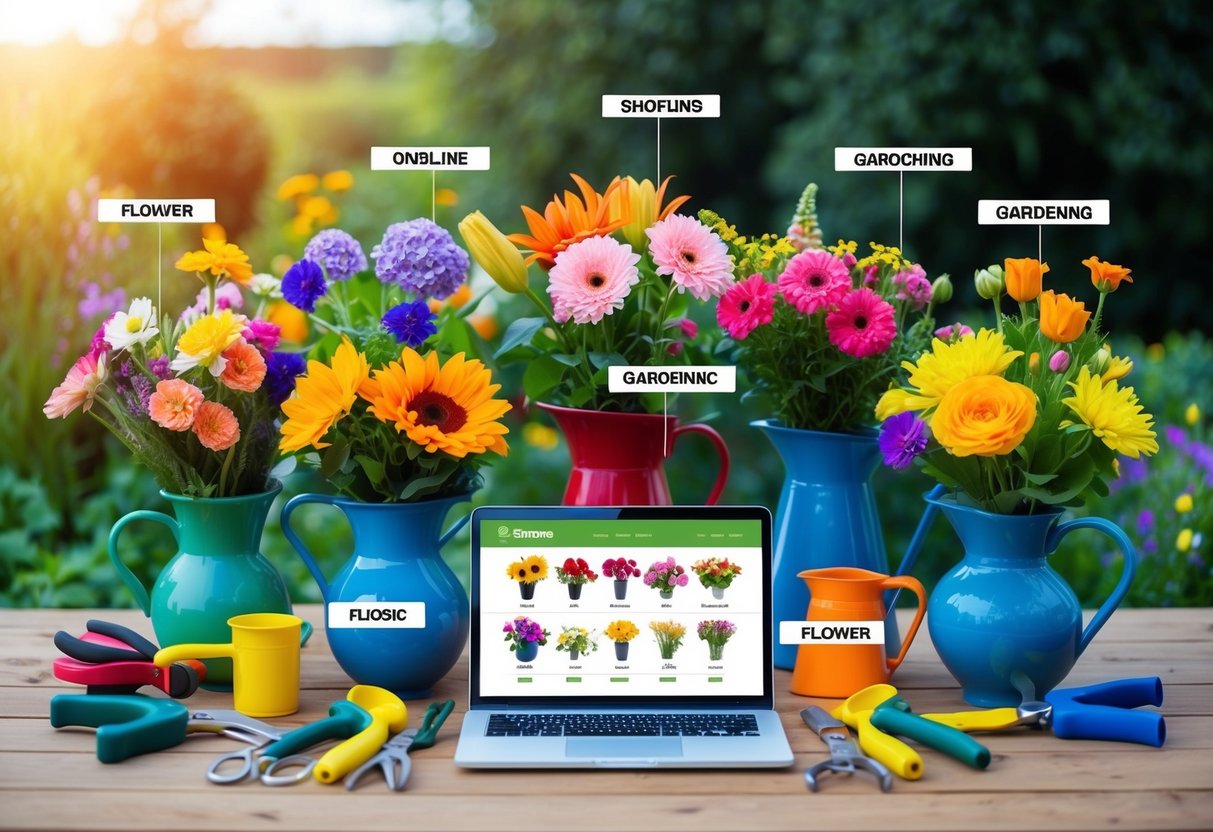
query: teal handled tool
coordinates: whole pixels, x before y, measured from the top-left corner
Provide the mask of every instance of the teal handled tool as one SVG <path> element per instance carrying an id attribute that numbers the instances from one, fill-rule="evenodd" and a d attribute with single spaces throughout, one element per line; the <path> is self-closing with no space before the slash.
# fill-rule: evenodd
<path id="1" fill-rule="evenodd" d="M 207 771 L 207 779 L 216 784 L 233 784 L 249 779 L 260 779 L 267 785 L 283 785 L 297 782 L 310 776 L 316 761 L 299 753 L 324 741 L 335 739 L 345 740 L 370 727 L 372 716 L 363 707 L 346 700 L 338 700 L 330 705 L 328 717 L 290 731 L 275 741 L 263 746 L 241 750 L 222 755 L 214 760 Z M 291 764 L 302 764 L 301 769 L 288 775 L 266 774 L 269 767 L 278 763 L 281 769 L 289 760 Z M 241 764 L 233 770 L 222 771 L 232 760 Z"/>
<path id="2" fill-rule="evenodd" d="M 431 747 L 435 744 L 438 731 L 453 710 L 455 704 L 453 700 L 448 700 L 440 704 L 436 702 L 429 705 L 418 728 L 406 730 L 385 743 L 380 751 L 346 777 L 345 785 L 348 790 L 353 790 L 363 775 L 377 767 L 383 771 L 388 788 L 394 791 L 403 791 L 411 773 L 411 759 L 408 755 L 413 751 Z"/>
<path id="3" fill-rule="evenodd" d="M 170 748 L 184 741 L 188 732 L 189 712 L 185 706 L 173 700 L 149 698 L 137 695 L 61 695 L 53 696 L 50 705 L 50 723 L 56 728 L 75 726 L 96 728 L 97 758 L 104 763 L 115 763 L 139 755 Z"/>
<path id="4" fill-rule="evenodd" d="M 884 733 L 904 737 L 941 752 L 975 769 L 984 770 L 989 766 L 992 757 L 989 749 L 966 734 L 947 725 L 929 720 L 912 712 L 908 703 L 898 695 L 894 695 L 874 709 L 871 716 L 871 725 Z"/>

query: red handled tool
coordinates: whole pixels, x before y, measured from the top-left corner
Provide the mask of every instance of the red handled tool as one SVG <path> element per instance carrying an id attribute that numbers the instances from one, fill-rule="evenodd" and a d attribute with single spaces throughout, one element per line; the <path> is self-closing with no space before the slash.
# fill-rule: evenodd
<path id="1" fill-rule="evenodd" d="M 152 660 L 157 650 L 156 645 L 132 630 L 111 622 L 90 619 L 86 624 L 87 632 L 79 638 L 60 630 L 54 637 L 54 644 L 66 656 L 53 661 L 54 677 L 67 682 L 86 685 L 88 694 L 129 694 L 144 686 L 159 688 L 173 698 L 184 698 L 193 694 L 205 677 L 204 663 L 190 660 L 176 663 L 166 668 L 157 667 Z"/>

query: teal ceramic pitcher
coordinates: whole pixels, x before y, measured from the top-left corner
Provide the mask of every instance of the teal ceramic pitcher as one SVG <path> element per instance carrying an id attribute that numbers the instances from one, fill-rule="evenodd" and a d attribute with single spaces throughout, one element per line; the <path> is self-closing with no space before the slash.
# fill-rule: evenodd
<path id="1" fill-rule="evenodd" d="M 1118 526 L 1102 518 L 1086 517 L 1060 523 L 1060 510 L 1044 510 L 1031 515 L 1000 515 L 963 505 L 939 486 L 925 497 L 929 505 L 899 572 L 911 570 L 928 526 L 937 511 L 944 513 L 964 546 L 963 560 L 937 583 L 928 602 L 927 622 L 932 641 L 948 671 L 962 684 L 965 701 L 980 707 L 1018 706 L 1029 688 L 1034 698 L 1041 699 L 1067 676 L 1082 653 L 1128 592 L 1135 573 L 1136 553 L 1131 541 Z M 1065 535 L 1080 529 L 1092 529 L 1111 537 L 1123 554 L 1124 566 L 1114 591 L 1083 628 L 1081 607 L 1072 589 L 1046 561 Z"/>
<path id="2" fill-rule="evenodd" d="M 149 615 L 160 647 L 184 643 L 226 643 L 232 641 L 228 618 L 247 613 L 292 613 L 292 606 L 285 583 L 276 568 L 260 551 L 261 536 L 270 507 L 282 486 L 276 482 L 271 490 L 262 493 L 228 498 L 191 498 L 161 490 L 161 496 L 171 504 L 175 517 L 158 511 L 135 511 L 119 519 L 110 530 L 108 554 L 120 577 L 145 615 Z M 123 529 L 131 522 L 144 520 L 164 524 L 176 539 L 179 551 L 160 572 L 149 591 L 120 559 L 117 545 Z M 231 685 L 231 659 L 207 659 L 207 687 L 223 688 Z M 310 635 L 311 625 L 304 622 L 303 641 Z"/>
<path id="3" fill-rule="evenodd" d="M 773 527 L 773 602 L 774 632 L 778 633 L 780 621 L 803 620 L 811 598 L 805 582 L 797 575 L 804 570 L 832 567 L 854 567 L 886 575 L 889 571 L 887 555 L 870 479 L 881 459 L 875 433 L 847 434 L 791 429 L 769 419 L 751 423 L 768 437 L 784 462 L 785 475 Z M 893 593 L 886 594 L 885 649 L 889 656 L 897 656 L 901 644 L 892 604 Z M 798 645 L 774 644 L 774 666 L 790 670 L 795 667 Z"/>
<path id="4" fill-rule="evenodd" d="M 440 550 L 469 519 L 465 515 L 444 533 L 441 529 L 452 506 L 471 499 L 471 493 L 411 503 L 376 504 L 318 494 L 299 494 L 284 506 L 281 518 L 282 530 L 316 580 L 326 605 L 326 632 L 330 648 L 339 665 L 355 682 L 382 687 L 409 699 L 428 696 L 433 685 L 454 667 L 466 643 L 470 621 L 466 591 L 441 556 Z M 291 516 L 305 503 L 327 504 L 339 508 L 353 528 L 354 552 L 345 564 L 330 581 L 291 526 Z"/>

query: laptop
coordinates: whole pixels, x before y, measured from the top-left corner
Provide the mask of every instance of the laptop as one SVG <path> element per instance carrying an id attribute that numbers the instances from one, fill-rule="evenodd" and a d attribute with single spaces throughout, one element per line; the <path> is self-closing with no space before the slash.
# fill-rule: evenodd
<path id="1" fill-rule="evenodd" d="M 794 759 L 773 703 L 771 587 L 771 515 L 763 507 L 480 507 L 472 513 L 470 702 L 455 755 L 456 765 L 469 768 L 785 767 Z M 740 572 L 721 593 L 702 584 L 692 566 L 711 557 L 740 566 Z M 572 590 L 556 573 L 570 559 L 583 561 L 598 578 Z M 634 560 L 638 571 L 620 585 L 603 563 Z M 672 593 L 666 598 L 646 575 L 674 572 Z M 567 628 L 586 639 L 576 658 L 559 640 Z M 546 577 L 528 584 L 516 580 L 510 569 Z M 530 640 L 547 637 L 534 655 Z M 665 657 L 658 641 L 659 630 L 666 642 Z"/>

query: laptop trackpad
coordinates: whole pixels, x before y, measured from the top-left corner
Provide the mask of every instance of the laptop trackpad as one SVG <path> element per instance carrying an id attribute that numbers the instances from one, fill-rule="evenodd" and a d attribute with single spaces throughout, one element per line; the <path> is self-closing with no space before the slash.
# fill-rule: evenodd
<path id="1" fill-rule="evenodd" d="M 566 755 L 572 757 L 587 757 L 596 758 L 619 757 L 635 758 L 676 757 L 683 754 L 681 737 L 608 737 L 606 738 L 571 738 L 566 740 Z"/>

